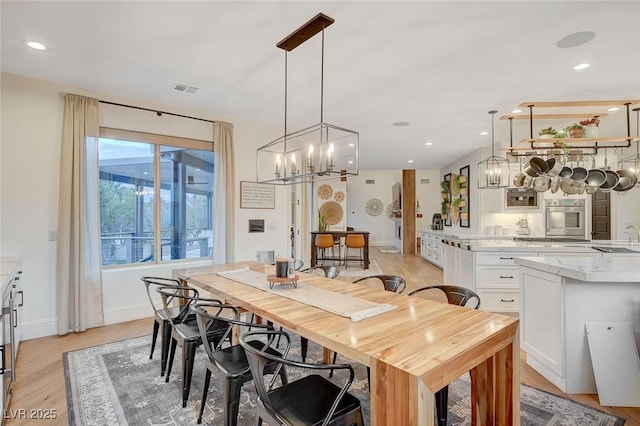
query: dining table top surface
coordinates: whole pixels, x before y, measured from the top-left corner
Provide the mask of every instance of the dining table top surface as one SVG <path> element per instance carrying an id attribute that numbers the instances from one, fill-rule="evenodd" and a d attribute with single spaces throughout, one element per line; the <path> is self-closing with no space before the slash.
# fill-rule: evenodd
<path id="1" fill-rule="evenodd" d="M 416 377 L 421 377 L 433 391 L 450 382 L 469 369 L 468 365 L 477 359 L 479 363 L 484 355 L 482 351 L 492 351 L 517 336 L 518 319 L 504 315 L 461 307 L 419 297 L 394 293 L 364 285 L 299 272 L 301 284 L 318 287 L 335 292 L 337 297 L 343 294 L 382 304 L 390 304 L 398 308 L 358 321 L 353 321 L 348 317 L 344 317 L 217 275 L 218 272 L 248 267 L 252 270 L 272 274 L 275 267 L 254 261 L 230 264 L 178 269 L 174 270 L 174 276 L 186 280 L 189 284 L 206 291 L 230 304 L 234 304 L 298 333 L 321 345 L 366 365 L 372 365 L 373 361 L 382 362 Z"/>

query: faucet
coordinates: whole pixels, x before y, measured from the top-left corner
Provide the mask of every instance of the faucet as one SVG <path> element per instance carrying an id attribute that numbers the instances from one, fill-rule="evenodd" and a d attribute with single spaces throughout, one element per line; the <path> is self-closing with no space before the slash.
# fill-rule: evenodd
<path id="1" fill-rule="evenodd" d="M 636 242 L 640 242 L 640 228 L 634 224 L 630 224 L 625 227 L 625 234 L 626 232 L 629 236 L 629 239 L 631 243 Z M 627 232 L 628 229 L 634 229 L 636 232 L 637 239 L 636 237 L 635 241 L 630 232 Z"/>

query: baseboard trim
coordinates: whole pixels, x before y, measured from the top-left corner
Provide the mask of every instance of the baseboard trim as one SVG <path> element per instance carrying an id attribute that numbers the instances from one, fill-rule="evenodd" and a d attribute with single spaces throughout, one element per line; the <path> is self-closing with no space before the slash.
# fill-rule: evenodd
<path id="1" fill-rule="evenodd" d="M 22 331 L 21 340 L 28 340 L 43 337 L 54 335 L 58 334 L 57 327 L 57 321 L 55 318 L 32 322 L 29 323 L 23 322 L 22 327 Z"/>
<path id="2" fill-rule="evenodd" d="M 143 304 L 139 304 L 126 306 L 104 312 L 104 321 L 105 325 L 109 325 L 129 321 L 148 317 L 153 314 L 153 313 L 148 302 Z"/>

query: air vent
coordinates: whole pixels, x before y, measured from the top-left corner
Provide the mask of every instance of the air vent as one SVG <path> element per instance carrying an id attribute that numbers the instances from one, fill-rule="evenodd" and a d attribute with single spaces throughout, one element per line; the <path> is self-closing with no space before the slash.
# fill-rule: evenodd
<path id="1" fill-rule="evenodd" d="M 174 90 L 182 92 L 191 93 L 191 94 L 195 93 L 200 89 L 197 87 L 191 86 L 184 84 L 177 84 L 174 86 Z"/>
<path id="2" fill-rule="evenodd" d="M 430 183 L 430 179 L 428 178 L 422 178 L 424 179 L 420 179 L 420 184 L 428 184 Z"/>
<path id="3" fill-rule="evenodd" d="M 375 180 L 373 179 L 367 179 L 366 181 L 365 179 L 365 184 L 375 184 Z"/>

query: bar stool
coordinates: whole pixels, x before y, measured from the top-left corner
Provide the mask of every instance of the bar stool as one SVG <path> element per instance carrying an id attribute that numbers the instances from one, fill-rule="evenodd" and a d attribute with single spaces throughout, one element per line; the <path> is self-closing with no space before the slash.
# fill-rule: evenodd
<path id="1" fill-rule="evenodd" d="M 335 261 L 334 243 L 334 239 L 332 234 L 329 233 L 325 234 L 316 234 L 315 238 L 315 242 L 316 250 L 320 249 L 323 257 L 316 256 L 316 260 L 328 260 L 325 255 L 326 249 L 331 248 L 332 254 L 331 260 Z"/>
<path id="2" fill-rule="evenodd" d="M 350 249 L 360 249 L 360 257 L 351 260 L 359 260 L 364 266 L 364 255 L 365 239 L 364 234 L 347 234 L 345 239 L 344 262 L 346 269 L 349 258 L 348 254 Z"/>

